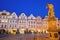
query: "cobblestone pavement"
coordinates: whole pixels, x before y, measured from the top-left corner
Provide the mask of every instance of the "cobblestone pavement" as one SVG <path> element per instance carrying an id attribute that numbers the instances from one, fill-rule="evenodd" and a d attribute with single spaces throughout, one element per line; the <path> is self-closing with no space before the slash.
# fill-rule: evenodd
<path id="1" fill-rule="evenodd" d="M 45 34 L 28 34 L 20 35 L 22 34 L 18 34 L 14 35 L 6 35 L 0 38 L 0 40 L 49 40 L 48 36 Z"/>

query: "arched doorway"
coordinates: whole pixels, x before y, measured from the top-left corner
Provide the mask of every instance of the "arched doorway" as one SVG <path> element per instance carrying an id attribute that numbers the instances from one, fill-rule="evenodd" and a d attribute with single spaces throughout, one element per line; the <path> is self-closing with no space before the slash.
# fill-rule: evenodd
<path id="1" fill-rule="evenodd" d="M 0 34 L 2 34 L 6 33 L 6 30 L 4 29 L 0 29 Z"/>

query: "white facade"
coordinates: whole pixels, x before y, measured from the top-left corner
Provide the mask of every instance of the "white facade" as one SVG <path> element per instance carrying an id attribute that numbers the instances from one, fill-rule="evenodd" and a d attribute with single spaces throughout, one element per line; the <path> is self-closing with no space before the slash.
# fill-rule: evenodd
<path id="1" fill-rule="evenodd" d="M 37 29 L 44 30 L 48 29 L 48 21 L 47 17 L 49 16 L 45 16 L 45 18 L 43 20 L 40 16 L 34 17 L 32 13 L 31 15 L 27 17 L 25 14 L 26 13 L 21 13 L 19 17 L 18 17 L 14 11 L 12 14 L 4 10 L 1 12 L 0 13 L 0 28 L 3 28 L 7 30 L 14 29 L 18 30 L 16 29 L 23 29 L 21 28 L 26 29 Z M 60 24 L 58 22 L 58 18 L 56 18 L 56 23 L 57 27 L 59 27 L 60 27 L 60 26 L 57 25 Z"/>
<path id="2" fill-rule="evenodd" d="M 13 12 L 10 16 L 10 18 L 8 20 L 9 25 L 9 29 L 7 30 L 12 29 L 17 29 L 18 27 L 17 23 L 18 25 L 18 18 L 15 12 Z"/>
<path id="3" fill-rule="evenodd" d="M 28 18 L 28 29 L 31 29 L 34 28 L 32 29 L 36 28 L 36 19 L 33 15 L 32 13 Z"/>
<path id="4" fill-rule="evenodd" d="M 27 23 L 28 25 L 27 20 L 27 16 L 23 13 L 21 13 L 20 17 L 19 15 L 19 20 L 18 25 L 19 23 L 18 27 L 19 25 L 19 29 L 24 28 L 25 30 L 28 26 Z"/>

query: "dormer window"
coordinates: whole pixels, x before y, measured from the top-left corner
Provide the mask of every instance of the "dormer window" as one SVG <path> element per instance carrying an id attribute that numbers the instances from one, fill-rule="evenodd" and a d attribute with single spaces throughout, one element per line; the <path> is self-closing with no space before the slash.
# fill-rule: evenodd
<path id="1" fill-rule="evenodd" d="M 24 15 L 25 14 L 21 15 L 24 16 Z"/>
<path id="2" fill-rule="evenodd" d="M 14 12 L 11 14 L 12 18 L 17 18 L 17 16 L 15 12 Z"/>

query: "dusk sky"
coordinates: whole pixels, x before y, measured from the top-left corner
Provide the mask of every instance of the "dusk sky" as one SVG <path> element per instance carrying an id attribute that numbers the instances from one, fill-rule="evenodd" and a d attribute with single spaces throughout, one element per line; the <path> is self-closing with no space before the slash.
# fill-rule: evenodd
<path id="1" fill-rule="evenodd" d="M 47 4 L 50 3 L 54 5 L 54 8 L 55 16 L 59 18 L 60 20 L 60 0 L 0 0 L 0 11 L 5 10 L 6 10 L 12 13 L 13 12 L 17 12 L 15 13 L 19 16 L 21 13 L 25 13 L 28 17 L 31 13 L 36 17 L 37 16 L 41 16 L 43 19 L 48 13 L 48 11 L 46 7 Z"/>

